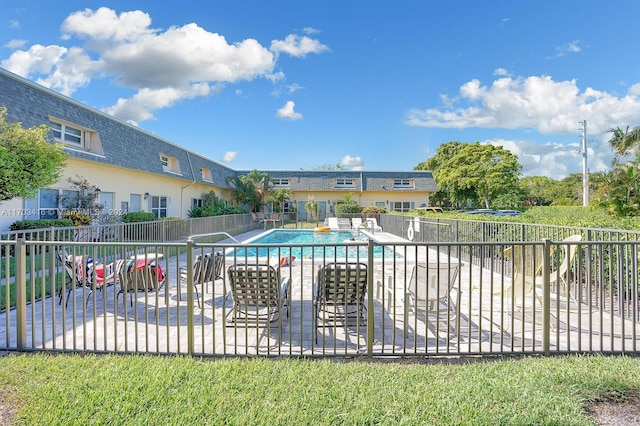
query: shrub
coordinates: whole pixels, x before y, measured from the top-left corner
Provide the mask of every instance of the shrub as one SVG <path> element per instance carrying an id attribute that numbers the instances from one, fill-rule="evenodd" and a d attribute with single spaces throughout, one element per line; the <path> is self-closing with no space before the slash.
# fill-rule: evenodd
<path id="1" fill-rule="evenodd" d="M 77 211 L 72 211 L 63 213 L 63 219 L 68 219 L 72 221 L 73 226 L 83 226 L 90 225 L 92 221 L 90 216 L 86 214 L 81 213 Z"/>
<path id="2" fill-rule="evenodd" d="M 10 225 L 10 230 L 27 230 L 46 229 L 54 227 L 69 227 L 73 226 L 73 222 L 69 219 L 40 219 L 36 220 L 25 220 L 17 221 Z"/>
<path id="3" fill-rule="evenodd" d="M 360 205 L 351 203 L 349 204 L 345 203 L 341 203 L 335 205 L 335 211 L 336 217 L 352 217 L 358 215 L 362 212 L 362 208 Z"/>
<path id="4" fill-rule="evenodd" d="M 47 231 L 51 228 L 72 227 L 74 223 L 69 219 L 40 219 L 36 220 L 25 220 L 17 221 L 10 225 L 9 230 L 15 231 L 44 230 L 39 232 L 30 232 L 20 233 L 16 236 L 19 238 L 25 238 L 26 240 L 39 241 L 44 241 L 48 240 Z M 74 234 L 72 230 L 65 230 L 60 233 L 56 233 L 56 239 L 59 241 L 72 241 Z M 13 246 L 12 246 L 9 254 L 13 256 Z M 30 247 L 27 247 L 27 254 L 31 253 Z M 36 254 L 40 250 L 36 248 Z M 3 255 L 5 254 L 3 249 Z"/>
<path id="5" fill-rule="evenodd" d="M 368 207 L 364 207 L 361 212 L 367 217 L 371 217 L 378 216 L 383 213 L 387 213 L 387 211 L 385 207 L 377 206 L 372 206 Z"/>
<path id="6" fill-rule="evenodd" d="M 130 212 L 122 215 L 122 220 L 124 223 L 145 222 L 153 221 L 157 220 L 154 214 L 150 212 Z"/>

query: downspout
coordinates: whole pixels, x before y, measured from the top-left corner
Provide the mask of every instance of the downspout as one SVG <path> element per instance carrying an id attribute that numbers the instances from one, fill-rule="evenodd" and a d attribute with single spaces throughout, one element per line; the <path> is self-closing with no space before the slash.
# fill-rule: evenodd
<path id="1" fill-rule="evenodd" d="M 196 183 L 195 175 L 193 171 L 192 163 L 190 159 L 189 153 L 190 152 L 186 151 L 187 157 L 189 164 L 190 170 L 192 177 L 192 182 L 183 187 L 181 187 L 180 202 L 180 206 L 181 210 L 180 213 L 180 217 L 183 218 L 183 205 L 184 207 L 183 200 L 183 190 L 192 185 Z"/>
<path id="2" fill-rule="evenodd" d="M 363 173 L 364 172 L 360 171 L 360 203 L 361 201 L 363 196 L 364 190 Z"/>

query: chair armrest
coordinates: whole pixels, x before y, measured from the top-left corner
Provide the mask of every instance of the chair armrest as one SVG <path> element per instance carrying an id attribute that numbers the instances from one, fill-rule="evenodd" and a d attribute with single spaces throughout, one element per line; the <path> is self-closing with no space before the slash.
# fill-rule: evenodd
<path id="1" fill-rule="evenodd" d="M 287 299 L 288 301 L 288 297 L 290 293 L 290 278 L 286 278 L 282 281 L 281 286 L 281 293 L 280 295 L 282 299 Z"/>

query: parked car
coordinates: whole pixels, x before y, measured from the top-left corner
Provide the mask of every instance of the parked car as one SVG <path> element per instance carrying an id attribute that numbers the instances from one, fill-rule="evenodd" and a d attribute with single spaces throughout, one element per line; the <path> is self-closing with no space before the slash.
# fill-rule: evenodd
<path id="1" fill-rule="evenodd" d="M 522 215 L 522 212 L 518 210 L 499 210 L 499 214 L 500 213 L 505 216 L 517 216 Z"/>
<path id="2" fill-rule="evenodd" d="M 466 214 L 477 215 L 481 215 L 483 214 L 488 215 L 495 215 L 496 211 L 495 210 L 487 209 L 477 209 L 475 210 L 467 211 L 463 212 Z"/>

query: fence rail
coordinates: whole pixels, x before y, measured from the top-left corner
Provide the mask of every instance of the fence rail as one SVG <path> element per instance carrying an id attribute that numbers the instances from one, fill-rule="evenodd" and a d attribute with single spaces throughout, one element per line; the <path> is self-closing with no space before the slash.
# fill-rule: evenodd
<path id="1" fill-rule="evenodd" d="M 428 241 L 402 241 L 387 231 L 406 236 L 407 218 L 384 215 L 380 220 L 385 233 L 346 232 L 357 240 L 330 244 L 246 245 L 206 241 L 154 242 L 97 242 L 17 240 L 1 242 L 0 276 L 0 350 L 174 353 L 210 356 L 441 356 L 586 352 L 627 353 L 638 352 L 639 321 L 638 294 L 638 242 L 633 233 L 619 234 L 569 229 L 446 222 L 433 227 L 428 224 L 413 236 L 435 232 L 440 238 Z M 223 226 L 243 230 L 247 222 L 230 218 Z M 468 232 L 479 232 L 486 240 L 473 242 L 463 238 Z M 245 265 L 270 264 L 265 273 Z M 195 234 L 211 232 L 191 224 L 189 230 Z M 254 277 L 240 285 L 238 276 Z M 238 275 L 239 265 L 252 271 Z"/>

